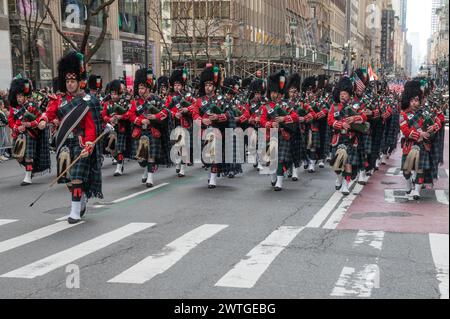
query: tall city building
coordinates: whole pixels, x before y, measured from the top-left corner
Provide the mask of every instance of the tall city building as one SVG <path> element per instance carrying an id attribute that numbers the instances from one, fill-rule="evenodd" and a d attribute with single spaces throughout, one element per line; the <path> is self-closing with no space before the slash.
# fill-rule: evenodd
<path id="1" fill-rule="evenodd" d="M 412 46 L 412 68 L 411 72 L 413 76 L 416 75 L 419 69 L 421 64 L 421 60 L 420 45 L 421 44 L 420 39 L 420 33 L 416 32 L 410 32 L 412 33 L 408 33 L 408 41 Z"/>
<path id="2" fill-rule="evenodd" d="M 442 0 L 432 0 L 432 28 L 431 30 L 432 34 L 433 34 L 438 31 L 438 26 L 439 20 L 438 15 L 436 12 L 436 10 L 440 8 L 444 3 L 444 1 Z"/>

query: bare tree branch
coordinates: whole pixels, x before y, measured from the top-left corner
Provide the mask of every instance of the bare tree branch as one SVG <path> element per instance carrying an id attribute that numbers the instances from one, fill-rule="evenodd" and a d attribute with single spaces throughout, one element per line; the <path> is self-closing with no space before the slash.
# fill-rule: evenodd
<path id="1" fill-rule="evenodd" d="M 49 15 L 57 32 L 66 42 L 70 44 L 70 45 L 74 50 L 78 50 L 78 45 L 63 32 L 60 27 L 49 7 L 49 3 L 45 4 L 44 4 Z"/>

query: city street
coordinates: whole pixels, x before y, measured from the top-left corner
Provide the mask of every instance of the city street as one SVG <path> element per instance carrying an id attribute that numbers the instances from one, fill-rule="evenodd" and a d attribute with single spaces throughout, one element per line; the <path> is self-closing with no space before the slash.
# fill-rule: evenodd
<path id="1" fill-rule="evenodd" d="M 219 179 L 217 190 L 207 190 L 207 171 L 197 167 L 188 169 L 186 178 L 180 180 L 173 169 L 161 168 L 156 175 L 154 189 L 147 189 L 141 183 L 141 170 L 136 162 L 126 162 L 124 177 L 113 177 L 114 169 L 110 158 L 105 159 L 103 169 L 104 200 L 92 200 L 82 223 L 70 226 L 65 220 L 69 212 L 70 198 L 66 186 L 56 185 L 33 208 L 28 206 L 48 185 L 55 176 L 56 169 L 49 175 L 34 177 L 31 187 L 19 187 L 24 171 L 14 159 L 0 164 L 0 298 L 241 298 L 427 298 L 436 299 L 449 297 L 449 225 L 448 204 L 449 152 L 447 127 L 446 161 L 434 190 L 424 191 L 424 196 L 420 202 L 409 201 L 403 192 L 404 180 L 399 172 L 401 149 L 369 181 L 367 186 L 353 185 L 352 194 L 346 198 L 334 190 L 335 174 L 327 167 L 312 175 L 302 170 L 299 182 L 286 181 L 284 190 L 278 193 L 273 191 L 268 177 L 259 175 L 251 165 L 245 166 L 245 174 L 234 179 Z M 79 268 L 79 287 L 71 286 L 74 276 Z"/>

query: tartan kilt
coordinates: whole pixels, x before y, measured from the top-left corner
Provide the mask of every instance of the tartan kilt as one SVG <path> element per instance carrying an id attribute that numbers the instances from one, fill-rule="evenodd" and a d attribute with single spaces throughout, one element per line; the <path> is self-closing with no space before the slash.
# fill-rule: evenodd
<path id="1" fill-rule="evenodd" d="M 371 154 L 372 150 L 372 138 L 370 134 L 362 134 L 360 137 L 361 150 L 367 155 L 367 154 Z"/>
<path id="2" fill-rule="evenodd" d="M 325 159 L 329 153 L 330 151 L 330 130 L 326 119 L 321 119 L 323 120 L 319 120 L 319 124 L 320 142 L 320 146 L 318 151 L 318 155 L 319 159 Z"/>
<path id="3" fill-rule="evenodd" d="M 155 160 L 154 164 L 163 164 L 165 163 L 161 163 L 162 149 L 161 142 L 161 138 L 154 138 L 150 131 L 148 130 L 143 130 L 141 136 L 145 136 L 149 138 L 149 156 Z M 134 156 L 136 155 L 136 151 L 137 151 L 140 139 L 141 138 L 137 139 L 134 139 Z M 147 166 L 147 163 L 143 163 L 143 165 Z"/>
<path id="4" fill-rule="evenodd" d="M 123 153 L 126 151 L 127 147 L 127 142 L 126 144 L 127 139 L 127 135 L 124 133 L 117 133 L 117 152 L 119 153 Z"/>
<path id="5" fill-rule="evenodd" d="M 348 147 L 347 148 L 347 152 L 348 156 L 347 160 L 345 164 L 349 164 L 353 166 L 354 169 L 364 167 L 364 158 L 363 154 L 359 148 L 360 147 L 351 145 L 348 136 L 345 136 L 341 135 L 340 138 L 338 145 L 334 146 L 331 148 L 332 154 L 332 159 L 335 156 L 339 146 L 343 144 Z"/>
<path id="6" fill-rule="evenodd" d="M 312 143 L 311 147 L 313 150 L 314 148 L 316 152 L 320 149 L 321 145 L 321 139 L 320 132 L 314 132 L 313 130 L 312 135 Z"/>
<path id="7" fill-rule="evenodd" d="M 281 133 L 279 133 L 278 142 L 278 162 L 279 164 L 290 165 L 293 161 L 293 159 L 291 149 L 291 144 L 292 136 L 290 140 L 286 140 L 282 137 Z"/>
<path id="8" fill-rule="evenodd" d="M 295 133 L 291 134 L 291 150 L 292 160 L 295 167 L 299 167 L 303 158 L 303 152 L 304 154 L 303 147 L 303 142 L 302 135 L 300 129 L 298 129 Z"/>
<path id="9" fill-rule="evenodd" d="M 396 112 L 391 118 L 387 126 L 386 139 L 386 145 L 392 149 L 397 145 L 398 137 L 400 129 L 399 118 L 399 116 Z"/>
<path id="10" fill-rule="evenodd" d="M 61 178 L 58 182 L 60 184 L 68 183 L 74 180 L 81 180 L 83 183 L 83 188 L 85 188 L 89 178 L 90 164 L 90 158 L 89 157 L 85 158 L 81 158 L 69 171 L 70 177 L 70 181 L 65 178 Z M 80 145 L 77 137 L 73 138 L 67 139 L 65 145 L 69 148 L 70 152 L 71 161 L 73 161 L 79 156 L 83 149 Z M 57 171 L 58 177 L 61 173 L 58 166 L 58 173 Z"/>
<path id="11" fill-rule="evenodd" d="M 371 150 L 370 154 L 374 156 L 378 156 L 380 152 L 381 148 L 383 133 L 383 127 L 382 122 L 380 119 L 376 119 L 371 121 L 371 126 L 372 130 L 371 135 Z"/>
<path id="12" fill-rule="evenodd" d="M 421 143 L 420 145 L 419 143 L 420 151 L 419 160 L 419 164 L 418 166 L 420 170 L 422 170 L 426 171 L 432 169 L 432 164 L 431 159 L 430 152 L 426 151 L 425 147 L 423 143 Z M 402 168 L 403 168 L 407 155 L 403 155 L 402 158 Z"/>
<path id="13" fill-rule="evenodd" d="M 24 159 L 33 159 L 36 157 L 37 149 L 37 140 L 32 138 L 28 133 L 26 135 L 25 133 L 26 142 L 26 146 Z"/>

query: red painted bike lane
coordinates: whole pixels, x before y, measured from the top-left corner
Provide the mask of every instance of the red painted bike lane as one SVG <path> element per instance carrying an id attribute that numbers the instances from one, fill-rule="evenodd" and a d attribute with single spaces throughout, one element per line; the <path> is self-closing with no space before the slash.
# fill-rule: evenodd
<path id="1" fill-rule="evenodd" d="M 394 176 L 387 176 L 389 169 L 401 166 L 401 152 L 400 148 L 392 155 L 386 166 L 382 166 L 371 178 L 360 194 L 354 201 L 339 224 L 337 229 L 367 230 L 377 230 L 389 232 L 416 233 L 436 233 L 449 234 L 449 213 L 448 200 L 449 180 L 448 176 L 449 162 L 449 131 L 446 127 L 445 156 L 444 166 L 440 168 L 440 178 L 435 185 L 434 190 L 427 190 L 423 192 L 423 198 L 419 201 L 409 201 L 405 198 L 398 198 L 393 202 L 392 194 L 401 194 L 405 187 L 404 179 L 401 174 Z M 438 201 L 436 191 L 441 193 L 441 200 L 444 195 L 448 204 Z M 397 168 L 396 174 L 400 173 Z"/>

